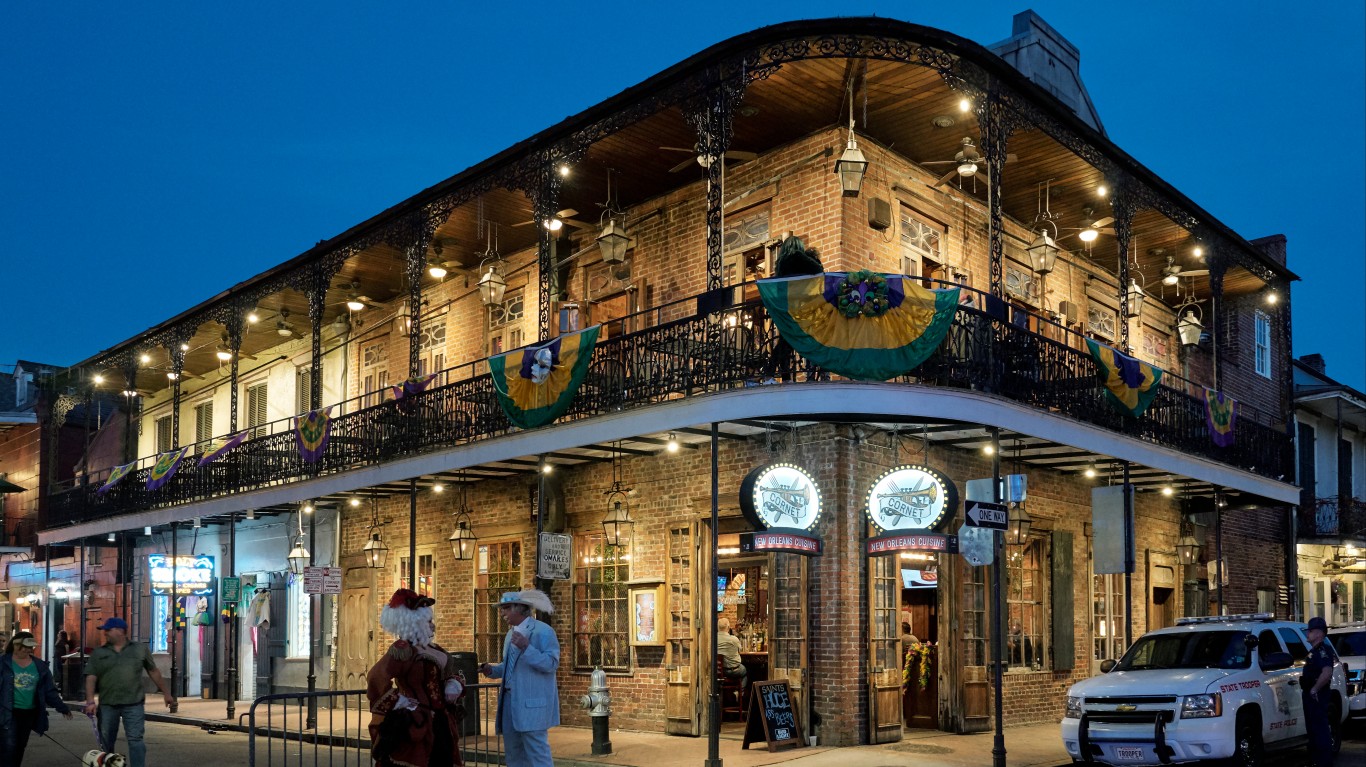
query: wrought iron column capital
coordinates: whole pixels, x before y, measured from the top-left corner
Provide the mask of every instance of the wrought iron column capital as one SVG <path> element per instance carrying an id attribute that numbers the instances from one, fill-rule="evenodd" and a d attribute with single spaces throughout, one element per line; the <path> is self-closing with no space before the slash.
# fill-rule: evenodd
<path id="1" fill-rule="evenodd" d="M 698 137 L 696 147 L 704 167 L 707 186 L 707 290 L 719 290 L 722 286 L 724 167 L 726 153 L 729 149 L 733 133 L 733 111 L 743 99 L 745 91 L 745 77 L 727 78 L 721 67 L 717 67 L 708 73 L 709 86 L 700 96 L 689 100 L 683 106 L 683 118 L 694 130 Z"/>

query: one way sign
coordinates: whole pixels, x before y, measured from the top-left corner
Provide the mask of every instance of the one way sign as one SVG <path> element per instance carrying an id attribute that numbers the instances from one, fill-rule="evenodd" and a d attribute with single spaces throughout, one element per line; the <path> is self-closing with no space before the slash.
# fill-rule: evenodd
<path id="1" fill-rule="evenodd" d="M 968 526 L 1004 530 L 1008 528 L 1008 513 L 1005 505 L 991 502 L 979 501 L 968 501 L 965 505 L 966 522 Z"/>

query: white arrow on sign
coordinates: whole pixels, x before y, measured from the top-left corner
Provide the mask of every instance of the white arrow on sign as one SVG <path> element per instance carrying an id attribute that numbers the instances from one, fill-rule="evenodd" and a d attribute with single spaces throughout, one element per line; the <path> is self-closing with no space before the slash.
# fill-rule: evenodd
<path id="1" fill-rule="evenodd" d="M 1006 507 L 1002 504 L 982 501 L 970 501 L 966 503 L 965 510 L 966 521 L 969 526 L 1002 530 L 1006 530 L 1008 526 L 1008 515 Z"/>

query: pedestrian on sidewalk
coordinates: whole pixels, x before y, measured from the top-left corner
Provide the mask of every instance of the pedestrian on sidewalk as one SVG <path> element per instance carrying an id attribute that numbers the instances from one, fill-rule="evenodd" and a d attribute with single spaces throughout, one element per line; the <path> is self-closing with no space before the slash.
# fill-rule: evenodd
<path id="1" fill-rule="evenodd" d="M 381 626 L 395 637 L 395 641 L 368 672 L 367 691 L 372 717 L 369 727 L 374 763 L 380 767 L 403 765 L 410 767 L 449 767 L 463 764 L 458 738 L 463 711 L 461 700 L 465 681 L 450 654 L 432 641 L 435 633 L 432 606 L 436 601 L 404 587 L 396 591 L 381 612 Z"/>
<path id="2" fill-rule="evenodd" d="M 30 733 L 41 735 L 48 730 L 47 706 L 51 706 L 68 719 L 72 719 L 73 713 L 62 700 L 55 687 L 48 663 L 33 656 L 37 643 L 32 633 L 22 630 L 12 638 L 4 654 L 0 656 L 0 737 L 3 741 L 0 745 L 1 764 L 11 767 L 21 767 Z"/>
<path id="3" fill-rule="evenodd" d="M 126 622 L 122 618 L 112 617 L 96 628 L 105 632 L 105 643 L 91 653 L 86 668 L 85 682 L 86 694 L 83 710 L 88 716 L 98 714 L 98 726 L 102 750 L 114 751 L 121 720 L 125 731 L 128 747 L 129 767 L 146 767 L 144 694 L 141 679 L 144 670 L 161 692 L 168 710 L 174 707 L 175 699 L 146 646 L 128 639 Z"/>
<path id="4" fill-rule="evenodd" d="M 1333 669 L 1338 659 L 1330 645 L 1324 641 L 1327 628 L 1324 618 L 1315 616 L 1308 621 L 1306 634 L 1311 647 L 1303 669 L 1300 683 L 1305 723 L 1308 739 L 1308 749 L 1312 767 L 1333 767 L 1335 756 L 1332 746 L 1332 735 L 1327 704 L 1329 697 Z"/>
<path id="5" fill-rule="evenodd" d="M 479 671 L 486 676 L 503 680 L 498 697 L 497 732 L 503 736 L 508 767 L 553 767 L 547 729 L 559 724 L 559 701 L 556 676 L 559 661 L 560 643 L 553 629 L 536 618 L 534 612 L 553 613 L 554 609 L 547 595 L 536 588 L 517 592 L 503 593 L 499 603 L 499 615 L 510 627 L 503 645 L 502 662 L 497 664 L 482 663 Z"/>

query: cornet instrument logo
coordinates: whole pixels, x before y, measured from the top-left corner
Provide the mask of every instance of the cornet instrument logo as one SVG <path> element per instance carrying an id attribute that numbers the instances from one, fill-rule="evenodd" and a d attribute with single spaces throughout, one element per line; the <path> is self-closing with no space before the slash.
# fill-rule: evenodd
<path id="1" fill-rule="evenodd" d="M 870 520 L 881 532 L 894 532 L 938 528 L 946 518 L 956 512 L 957 490 L 951 481 L 937 470 L 921 465 L 903 465 L 891 469 L 877 479 L 867 497 L 867 513 Z"/>
<path id="2" fill-rule="evenodd" d="M 768 482 L 767 486 L 759 486 L 762 502 L 760 514 L 768 520 L 771 526 L 789 526 L 783 524 L 785 518 L 789 519 L 791 527 L 804 527 L 809 510 L 810 500 L 810 488 L 802 476 L 793 474 L 785 482 L 771 474 L 764 479 Z"/>
<path id="3" fill-rule="evenodd" d="M 788 463 L 776 463 L 754 469 L 745 479 L 741 488 L 741 509 L 757 529 L 787 529 L 809 531 L 816 525 L 821 512 L 821 494 L 814 478 L 801 467 Z"/>

